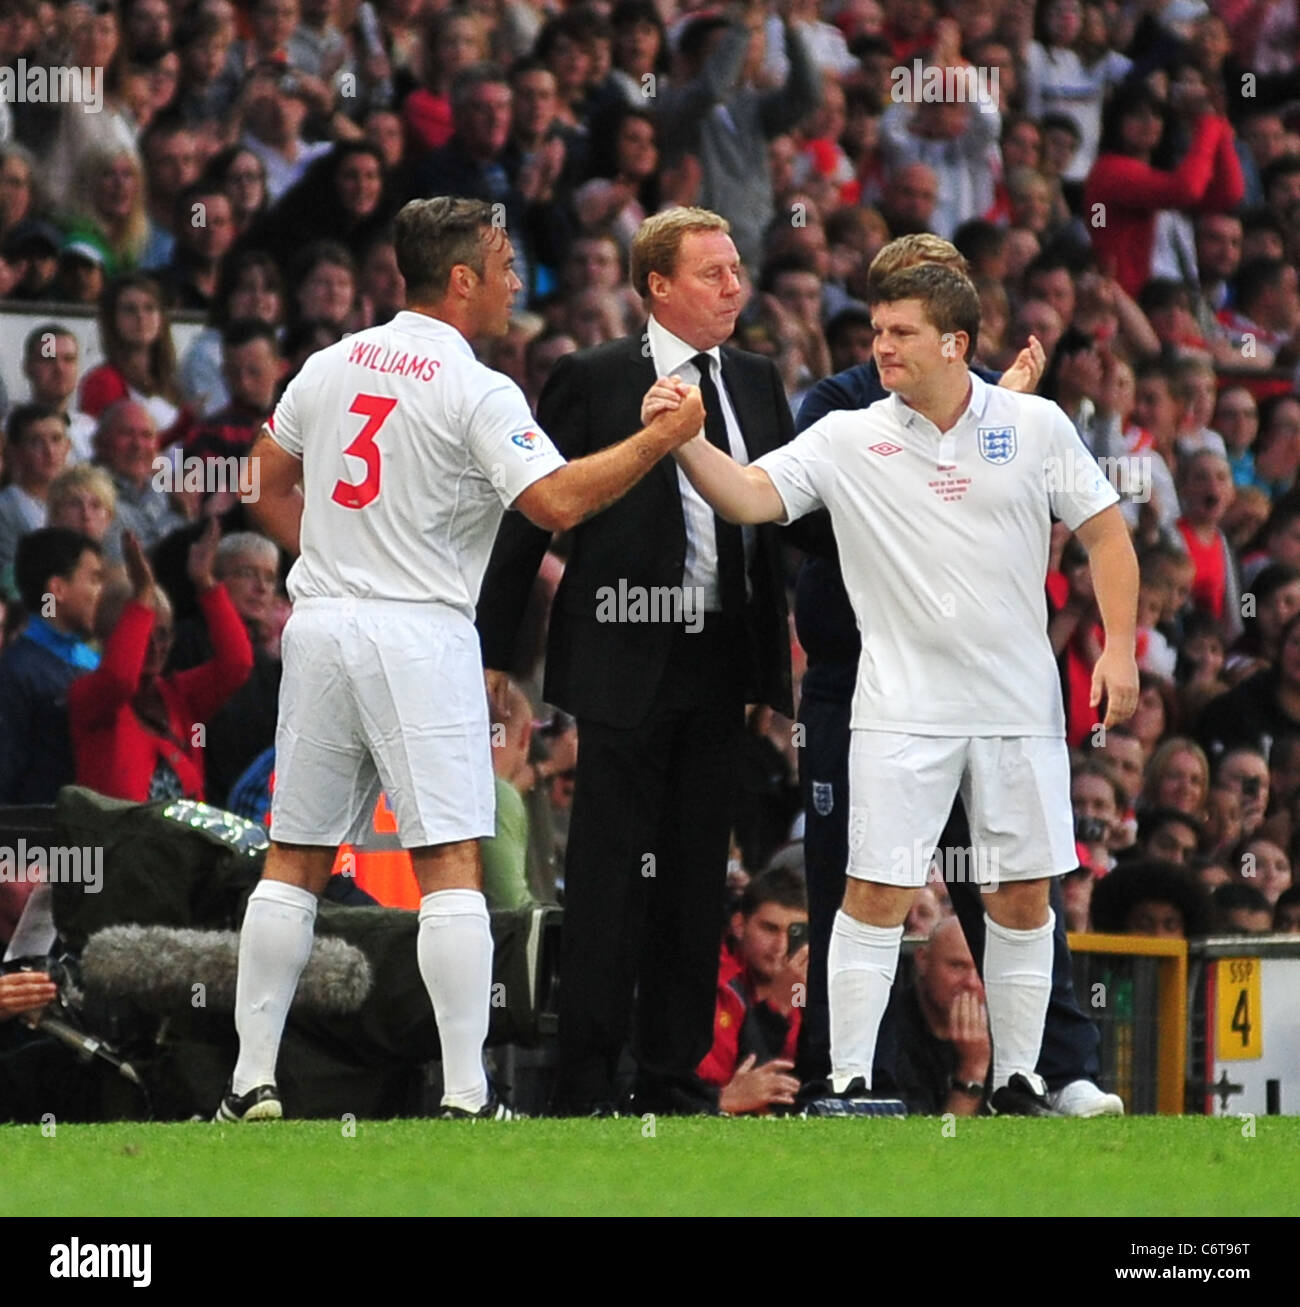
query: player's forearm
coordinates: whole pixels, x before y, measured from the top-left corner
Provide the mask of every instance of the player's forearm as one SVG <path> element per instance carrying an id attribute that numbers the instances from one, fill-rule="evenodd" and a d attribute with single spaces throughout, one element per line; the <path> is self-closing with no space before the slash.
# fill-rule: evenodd
<path id="1" fill-rule="evenodd" d="M 760 469 L 743 466 L 702 437 L 697 437 L 676 450 L 676 458 L 697 492 L 728 522 L 739 524 L 754 524 L 778 520 L 785 516 L 784 505 L 767 474 Z"/>
<path id="2" fill-rule="evenodd" d="M 249 511 L 257 527 L 278 545 L 296 558 L 300 552 L 300 538 L 303 507 L 303 496 L 300 488 L 295 486 L 287 491 L 278 493 L 263 493 L 258 500 L 249 504 Z"/>
<path id="3" fill-rule="evenodd" d="M 646 428 L 615 445 L 568 463 L 550 478 L 554 483 L 551 487 L 551 529 L 562 531 L 570 529 L 610 506 L 642 479 L 673 448 L 667 429 Z"/>
<path id="4" fill-rule="evenodd" d="M 1135 646 L 1137 601 L 1139 584 L 1139 571 L 1136 556 L 1126 531 L 1109 533 L 1089 551 L 1089 560 L 1095 592 L 1108 647 L 1118 646 L 1132 652 Z"/>

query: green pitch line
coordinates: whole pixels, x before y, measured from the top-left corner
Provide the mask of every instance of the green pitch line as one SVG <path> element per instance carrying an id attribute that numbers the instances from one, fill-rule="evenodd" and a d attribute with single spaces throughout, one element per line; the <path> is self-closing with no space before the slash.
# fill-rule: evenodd
<path id="1" fill-rule="evenodd" d="M 1299 1118 L 1147 1118 L 1082 1121 L 957 1119 L 953 1137 L 945 1137 L 941 1119 L 741 1120 L 660 1118 L 651 1125 L 638 1119 L 595 1121 L 534 1120 L 500 1124 L 421 1121 L 337 1123 L 309 1121 L 219 1127 L 204 1124 L 59 1126 L 51 1139 L 36 1126 L 0 1128 L 0 1152 L 8 1175 L 40 1176 L 40 1183 L 0 1188 L 1 1215 L 633 1215 L 1280 1215 L 1300 1212 L 1292 1160 L 1300 1147 Z"/>

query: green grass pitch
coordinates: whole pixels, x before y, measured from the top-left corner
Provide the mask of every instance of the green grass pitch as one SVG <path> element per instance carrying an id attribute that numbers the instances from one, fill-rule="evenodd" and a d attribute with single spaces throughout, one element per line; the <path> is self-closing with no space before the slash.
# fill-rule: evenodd
<path id="1" fill-rule="evenodd" d="M 40 1184 L 0 1189 L 0 1213 L 49 1216 L 280 1215 L 1012 1215 L 1241 1216 L 1297 1214 L 1300 1202 L 1292 1161 L 1300 1148 L 1298 1118 L 1138 1118 L 1083 1121 L 958 1119 L 945 1135 L 942 1119 L 757 1120 L 660 1118 L 593 1121 L 528 1120 L 506 1123 L 288 1121 L 256 1125 L 152 1124 L 57 1125 L 51 1138 L 38 1126 L 0 1127 L 0 1151 L 9 1174 L 40 1176 Z"/>

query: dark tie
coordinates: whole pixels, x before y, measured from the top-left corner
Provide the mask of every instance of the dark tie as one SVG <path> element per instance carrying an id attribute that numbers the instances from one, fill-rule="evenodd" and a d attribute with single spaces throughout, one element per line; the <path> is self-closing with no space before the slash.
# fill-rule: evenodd
<path id="1" fill-rule="evenodd" d="M 727 522 L 715 513 L 714 518 L 718 564 L 718 587 L 722 613 L 738 618 L 744 611 L 746 594 L 744 552 L 741 527 Z M 708 354 L 700 353 L 690 360 L 699 370 L 701 394 L 706 413 L 705 434 L 709 442 L 730 456 L 731 450 L 718 391 L 712 378 L 712 360 Z"/>

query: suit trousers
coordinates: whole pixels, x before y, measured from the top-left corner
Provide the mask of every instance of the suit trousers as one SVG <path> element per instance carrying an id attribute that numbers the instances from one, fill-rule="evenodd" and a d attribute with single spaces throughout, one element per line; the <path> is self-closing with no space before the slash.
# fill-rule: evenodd
<path id="1" fill-rule="evenodd" d="M 617 1064 L 630 1036 L 637 1068 L 636 1111 L 671 1112 L 699 1100 L 693 1073 L 711 1046 L 720 943 L 724 922 L 726 869 L 736 796 L 737 763 L 744 726 L 742 687 L 743 626 L 709 613 L 700 632 L 677 629 L 659 688 L 647 717 L 631 728 L 578 718 L 579 754 L 566 862 L 559 1023 L 560 1069 L 551 1109 L 558 1115 L 582 1115 L 614 1101 Z"/>
<path id="2" fill-rule="evenodd" d="M 798 716 L 804 727 L 804 746 L 800 755 L 800 779 L 805 808 L 805 864 L 810 910 L 810 949 L 808 991 L 798 1056 L 798 1072 L 805 1081 L 827 1078 L 830 1068 L 827 999 L 827 958 L 833 921 L 843 899 L 848 855 L 848 763 L 851 710 L 850 701 L 803 695 Z M 1100 1035 L 1094 1022 L 1080 1009 L 1073 989 L 1073 976 L 1059 876 L 1051 880 L 1051 903 L 1056 916 L 1051 993 L 1037 1071 L 1053 1091 L 1078 1078 L 1097 1080 L 1099 1070 Z M 948 884 L 949 895 L 978 968 L 982 974 L 985 934 L 983 898 L 974 882 L 954 880 Z M 958 797 L 938 848 L 969 847 L 970 837 L 964 810 Z M 882 1085 L 891 1080 L 892 1004 L 878 1037 L 876 1064 Z"/>

